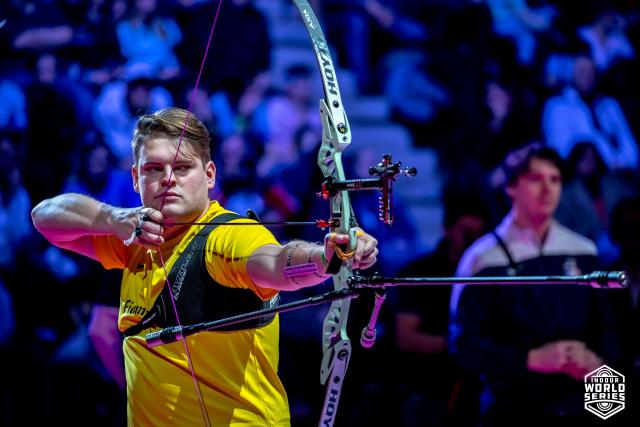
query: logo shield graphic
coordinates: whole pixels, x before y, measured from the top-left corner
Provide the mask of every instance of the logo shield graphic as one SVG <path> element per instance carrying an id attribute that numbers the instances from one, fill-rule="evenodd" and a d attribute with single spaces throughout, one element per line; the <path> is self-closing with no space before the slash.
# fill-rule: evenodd
<path id="1" fill-rule="evenodd" d="M 625 376 L 606 365 L 602 366 L 584 376 L 585 386 L 585 409 L 605 420 L 617 413 L 621 411 L 625 408 Z"/>

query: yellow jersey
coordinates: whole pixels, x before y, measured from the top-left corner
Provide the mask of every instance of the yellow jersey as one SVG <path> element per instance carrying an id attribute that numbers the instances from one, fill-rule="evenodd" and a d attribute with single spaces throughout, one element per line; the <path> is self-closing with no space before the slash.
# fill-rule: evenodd
<path id="1" fill-rule="evenodd" d="M 279 320 L 277 315 L 273 321 L 264 326 L 253 329 L 225 332 L 208 331 L 195 334 L 186 338 L 186 342 L 203 398 L 207 416 L 213 426 L 290 426 L 289 409 L 285 390 L 277 375 L 279 335 Z M 184 341 L 148 348 L 142 336 L 132 336 L 125 339 L 123 344 L 127 385 L 128 405 L 127 412 L 129 426 L 205 426 L 193 379 L 189 370 Z M 123 331 L 140 321 L 162 291 L 168 272 L 195 235 L 202 229 L 203 225 L 193 225 L 183 234 L 164 243 L 161 253 L 134 245 L 129 247 L 113 236 L 95 236 L 94 241 L 97 257 L 106 269 L 118 268 L 123 269 L 121 288 L 118 328 Z M 262 226 L 218 226 L 209 236 L 205 249 L 205 261 L 208 272 L 215 281 L 225 286 L 250 289 L 264 301 L 276 295 L 278 291 L 256 287 L 246 270 L 247 259 L 260 246 L 278 243 L 272 234 Z M 208 222 L 227 212 L 214 200 L 200 222 Z M 231 221 L 251 221 L 246 218 Z M 161 256 L 167 269 L 162 266 Z"/>

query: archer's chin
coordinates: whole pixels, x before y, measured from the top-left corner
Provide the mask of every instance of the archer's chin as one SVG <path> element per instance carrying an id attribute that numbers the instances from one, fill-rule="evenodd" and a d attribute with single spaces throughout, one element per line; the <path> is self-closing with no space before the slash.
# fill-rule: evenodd
<path id="1" fill-rule="evenodd" d="M 165 224 L 185 223 L 189 222 L 193 222 L 198 216 L 200 212 L 192 212 L 188 210 L 181 206 L 167 203 L 162 207 L 161 212 L 165 219 Z"/>

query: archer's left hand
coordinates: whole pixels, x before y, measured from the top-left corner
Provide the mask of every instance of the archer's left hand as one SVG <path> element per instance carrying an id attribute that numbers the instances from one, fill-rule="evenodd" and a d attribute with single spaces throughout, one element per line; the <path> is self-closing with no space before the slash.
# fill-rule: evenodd
<path id="1" fill-rule="evenodd" d="M 329 233 L 325 236 L 324 243 L 324 252 L 326 259 L 330 261 L 337 251 L 339 257 L 345 260 L 352 259 L 352 267 L 355 269 L 365 269 L 370 267 L 376 263 L 378 251 L 377 247 L 378 241 L 372 236 L 366 233 L 361 229 L 356 227 L 356 240 L 355 247 L 350 251 L 344 251 L 336 245 L 348 244 L 350 235 L 337 233 Z"/>

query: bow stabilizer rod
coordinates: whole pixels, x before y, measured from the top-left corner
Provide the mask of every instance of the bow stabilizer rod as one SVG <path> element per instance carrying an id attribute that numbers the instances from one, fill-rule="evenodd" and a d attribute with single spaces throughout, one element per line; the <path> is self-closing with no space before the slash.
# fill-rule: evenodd
<path id="1" fill-rule="evenodd" d="M 376 304 L 372 318 L 366 328 L 369 340 L 375 336 L 375 324 L 384 296 L 384 291 L 387 287 L 406 286 L 435 286 L 459 284 L 484 286 L 489 285 L 578 285 L 589 286 L 599 289 L 617 289 L 626 288 L 629 283 L 627 274 L 623 271 L 596 271 L 589 274 L 574 276 L 548 276 L 478 277 L 385 277 L 377 275 L 369 276 L 354 275 L 347 279 L 349 287 L 345 289 L 330 291 L 322 294 L 272 307 L 213 321 L 190 325 L 171 326 L 145 335 L 146 344 L 150 347 L 171 343 L 198 332 L 209 331 L 235 324 L 282 312 L 286 312 L 335 301 L 356 298 L 367 290 L 372 288 L 382 292 L 376 294 Z M 372 341 L 361 344 L 366 348 L 371 347 Z"/>
<path id="2" fill-rule="evenodd" d="M 361 288 L 383 288 L 395 286 L 417 286 L 462 284 L 469 285 L 559 285 L 563 284 L 586 285 L 595 288 L 618 289 L 628 287 L 629 281 L 625 271 L 595 271 L 589 274 L 573 276 L 507 276 L 481 277 L 477 276 L 471 277 L 409 277 L 405 278 L 395 277 L 385 277 L 377 275 L 369 276 L 351 276 L 348 281 L 350 287 Z"/>

